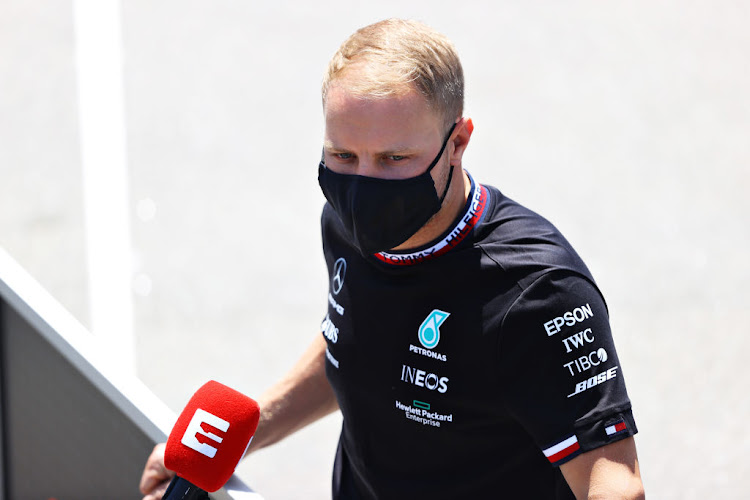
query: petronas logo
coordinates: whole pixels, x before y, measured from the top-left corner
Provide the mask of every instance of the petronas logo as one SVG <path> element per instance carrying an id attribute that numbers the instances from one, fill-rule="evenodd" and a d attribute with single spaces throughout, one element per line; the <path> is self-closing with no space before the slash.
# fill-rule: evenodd
<path id="1" fill-rule="evenodd" d="M 440 338 L 440 332 L 439 328 L 444 321 L 446 320 L 450 313 L 435 309 L 427 317 L 422 323 L 419 328 L 418 335 L 420 343 L 427 349 L 433 349 L 438 345 Z"/>

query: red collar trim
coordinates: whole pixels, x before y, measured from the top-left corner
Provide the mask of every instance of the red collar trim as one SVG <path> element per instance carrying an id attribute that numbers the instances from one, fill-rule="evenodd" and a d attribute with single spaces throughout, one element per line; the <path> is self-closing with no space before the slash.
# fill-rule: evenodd
<path id="1" fill-rule="evenodd" d="M 379 260 L 387 264 L 399 266 L 405 266 L 414 265 L 443 255 L 459 244 L 474 228 L 483 214 L 489 198 L 488 190 L 480 184 L 475 184 L 465 214 L 460 219 L 454 228 L 441 240 L 428 248 L 407 253 L 396 253 L 380 252 L 373 255 Z"/>

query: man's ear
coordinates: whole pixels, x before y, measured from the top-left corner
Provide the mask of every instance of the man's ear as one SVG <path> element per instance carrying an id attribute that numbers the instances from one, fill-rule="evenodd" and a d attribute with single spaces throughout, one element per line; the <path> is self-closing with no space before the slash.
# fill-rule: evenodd
<path id="1" fill-rule="evenodd" d="M 459 167 L 461 166 L 461 160 L 464 152 L 469 143 L 474 127 L 471 118 L 463 117 L 457 122 L 452 140 L 453 148 L 450 158 L 450 164 Z"/>

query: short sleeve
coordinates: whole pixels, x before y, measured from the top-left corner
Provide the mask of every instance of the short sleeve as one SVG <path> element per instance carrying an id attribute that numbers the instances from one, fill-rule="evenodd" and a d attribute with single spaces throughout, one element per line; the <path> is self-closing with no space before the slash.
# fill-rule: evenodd
<path id="1" fill-rule="evenodd" d="M 502 323 L 499 347 L 499 372 L 503 398 L 508 411 L 527 430 L 552 465 L 561 465 L 579 454 L 633 435 L 637 432 L 625 383 L 612 336 L 606 305 L 597 287 L 586 278 L 569 272 L 551 272 L 540 277 L 524 290 L 509 310 Z"/>

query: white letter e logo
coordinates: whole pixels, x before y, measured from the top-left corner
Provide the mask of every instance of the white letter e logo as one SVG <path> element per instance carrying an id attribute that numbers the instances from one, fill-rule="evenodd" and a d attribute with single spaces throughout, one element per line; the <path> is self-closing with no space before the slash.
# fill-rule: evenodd
<path id="1" fill-rule="evenodd" d="M 230 426 L 229 422 L 222 419 L 199 408 L 198 408 L 191 420 L 182 438 L 181 443 L 198 452 L 210 458 L 214 458 L 218 448 L 200 442 L 196 437 L 198 433 L 218 443 L 222 442 L 223 438 L 206 431 L 202 428 L 202 424 L 206 423 L 221 431 L 226 432 Z"/>

